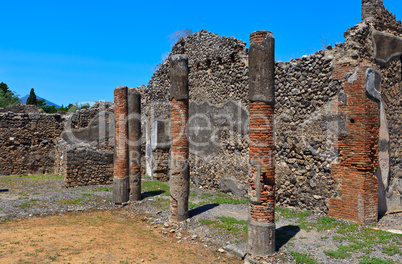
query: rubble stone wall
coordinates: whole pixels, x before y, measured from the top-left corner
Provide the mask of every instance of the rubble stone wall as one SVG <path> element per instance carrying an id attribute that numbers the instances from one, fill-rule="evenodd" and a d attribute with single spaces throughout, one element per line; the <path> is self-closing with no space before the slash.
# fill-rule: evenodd
<path id="1" fill-rule="evenodd" d="M 114 133 L 115 129 L 114 120 L 114 107 L 113 103 L 102 103 L 95 103 L 91 108 L 79 110 L 75 113 L 69 115 L 69 117 L 66 121 L 65 129 L 58 139 L 55 148 L 55 172 L 64 176 L 65 183 L 66 187 L 71 187 L 85 185 L 109 184 L 113 182 Z"/>
<path id="2" fill-rule="evenodd" d="M 248 130 L 248 51 L 244 42 L 231 38 L 221 37 L 202 30 L 176 44 L 172 50 L 172 54 L 183 52 L 189 57 L 190 116 L 189 121 L 190 155 L 190 173 L 193 182 L 205 188 L 220 187 L 222 182 L 235 178 L 236 184 L 246 186 L 249 167 Z M 340 83 L 331 79 L 334 62 L 333 50 L 323 51 L 288 62 L 276 62 L 275 67 L 276 100 L 275 121 L 276 125 L 275 132 L 277 171 L 276 177 L 279 189 L 277 202 L 301 207 L 325 209 L 325 204 L 329 198 L 337 195 L 337 187 L 330 173 L 330 160 L 336 159 L 336 152 L 327 141 L 333 138 L 337 131 L 331 131 L 328 126 L 337 121 L 338 115 L 327 114 L 330 101 L 336 97 L 339 91 Z M 164 119 L 169 118 L 167 110 L 169 106 L 167 102 L 169 94 L 169 64 L 168 59 L 154 75 L 144 93 L 146 100 L 143 106 L 148 119 Z M 167 164 L 158 150 L 153 153 L 155 158 L 154 171 L 164 171 L 162 164 Z M 153 108 L 155 101 L 160 102 Z"/>
<path id="3" fill-rule="evenodd" d="M 382 4 L 380 0 L 363 0 L 362 16 L 364 21 L 345 31 L 345 42 L 336 44 L 313 54 L 286 62 L 275 62 L 275 146 L 277 197 L 277 203 L 309 209 L 327 211 L 330 198 L 340 198 L 342 194 L 342 184 L 338 177 L 334 177 L 332 170 L 339 163 L 342 156 L 339 150 L 338 138 L 347 133 L 347 114 L 339 107 L 338 102 L 347 102 L 348 97 L 344 90 L 344 82 L 353 82 L 358 76 L 353 70 L 340 78 L 334 79 L 334 68 L 344 63 L 359 65 L 366 61 L 381 72 L 381 99 L 385 109 L 389 135 L 389 182 L 398 182 L 401 169 L 402 138 L 400 134 L 402 122 L 401 99 L 401 62 L 398 57 L 387 65 L 377 65 L 374 58 L 372 35 L 375 30 L 401 36 L 402 32 L 401 24 Z M 189 126 L 191 179 L 196 184 L 205 188 L 220 187 L 227 179 L 236 180 L 234 186 L 247 185 L 246 178 L 249 169 L 248 160 L 249 150 L 248 133 L 247 124 L 249 109 L 247 97 L 248 89 L 248 50 L 245 43 L 233 38 L 221 37 L 203 30 L 192 35 L 176 43 L 170 55 L 185 53 L 189 58 L 189 79 L 190 111 Z M 165 61 L 155 73 L 147 87 L 143 89 L 143 107 L 144 119 L 151 124 L 156 120 L 169 120 L 169 60 Z M 153 152 L 154 164 L 154 171 L 164 172 L 168 150 L 157 149 Z M 230 116 L 224 109 L 231 108 L 235 104 L 232 113 L 245 111 L 245 117 L 234 114 Z M 392 190 L 397 193 L 398 186 Z M 206 144 L 200 145 L 200 140 Z"/>
<path id="4" fill-rule="evenodd" d="M 100 150 L 85 143 L 73 144 L 69 144 L 61 139 L 58 139 L 55 156 L 55 168 L 60 174 L 64 176 L 65 184 L 66 187 L 70 187 L 88 185 L 111 184 L 113 181 L 113 160 L 114 152 L 109 150 Z"/>
<path id="5" fill-rule="evenodd" d="M 15 175 L 44 173 L 53 172 L 54 168 L 54 155 L 55 139 L 60 136 L 61 132 L 63 131 L 65 118 L 58 114 L 48 114 L 36 112 L 34 113 L 20 113 L 8 112 L 0 113 L 0 175 Z"/>

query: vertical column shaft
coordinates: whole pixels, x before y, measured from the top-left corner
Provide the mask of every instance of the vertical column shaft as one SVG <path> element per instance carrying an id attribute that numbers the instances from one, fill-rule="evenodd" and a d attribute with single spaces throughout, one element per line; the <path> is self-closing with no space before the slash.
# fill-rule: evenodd
<path id="1" fill-rule="evenodd" d="M 249 71 L 249 95 L 250 105 L 249 136 L 250 154 L 249 154 L 251 169 L 249 177 L 249 197 L 250 201 L 249 208 L 248 239 L 249 251 L 251 255 L 258 256 L 266 256 L 275 253 L 275 225 L 274 221 L 275 195 L 275 177 L 274 154 L 274 137 L 273 133 L 274 117 L 275 92 L 274 85 L 274 44 L 275 40 L 272 33 L 268 31 L 257 31 L 250 34 Z"/>
<path id="2" fill-rule="evenodd" d="M 141 200 L 141 96 L 139 92 L 134 88 L 129 88 L 127 102 L 128 100 L 128 123 L 129 165 L 129 193 L 130 201 L 137 201 Z"/>
<path id="3" fill-rule="evenodd" d="M 120 86 L 114 89 L 115 115 L 115 147 L 114 168 L 113 191 L 113 202 L 116 204 L 121 204 L 125 203 L 129 201 L 129 195 L 128 191 L 129 187 L 129 154 L 127 141 L 128 137 L 127 110 L 127 87 L 123 86 Z"/>
<path id="4" fill-rule="evenodd" d="M 188 159 L 189 157 L 189 143 L 187 133 L 188 111 L 188 58 L 184 55 L 176 55 L 171 57 L 171 69 L 170 73 L 171 87 L 170 91 L 171 103 L 171 138 L 172 142 L 171 146 L 170 165 L 170 192 L 171 196 L 170 209 L 170 221 L 175 222 L 185 221 L 188 217 L 188 210 L 189 188 L 190 184 Z"/>

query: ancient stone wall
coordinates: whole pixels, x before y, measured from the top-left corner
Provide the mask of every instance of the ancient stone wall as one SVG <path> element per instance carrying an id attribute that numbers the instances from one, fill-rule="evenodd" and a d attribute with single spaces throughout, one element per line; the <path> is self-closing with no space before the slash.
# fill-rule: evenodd
<path id="1" fill-rule="evenodd" d="M 247 172 L 248 156 L 247 146 L 248 136 L 243 127 L 248 127 L 248 122 L 240 122 L 249 118 L 243 114 L 243 120 L 236 119 L 241 115 L 234 116 L 226 110 L 226 105 L 229 104 L 234 113 L 245 113 L 248 105 L 247 96 L 247 76 L 248 72 L 247 49 L 245 43 L 232 37 L 222 37 L 202 30 L 177 43 L 173 48 L 170 56 L 184 53 L 188 56 L 190 105 L 189 106 L 189 129 L 191 176 L 194 182 L 205 187 L 219 186 L 222 177 L 237 177 L 245 185 Z M 155 73 L 144 92 L 143 114 L 148 125 L 148 134 L 155 127 L 154 122 L 166 122 L 170 117 L 169 91 L 170 81 L 168 77 L 170 63 L 167 59 Z M 168 157 L 169 148 L 154 148 L 152 158 L 153 162 L 152 166 L 156 176 L 160 178 L 160 172 L 165 171 L 167 162 L 163 157 Z M 200 141 L 200 135 L 196 128 L 204 121 L 210 124 L 208 131 L 201 132 L 203 142 Z M 242 128 L 235 131 L 229 127 L 235 122 L 240 123 Z"/>
<path id="2" fill-rule="evenodd" d="M 201 31 L 176 44 L 171 53 L 185 52 L 189 58 L 190 115 L 189 124 L 191 178 L 197 184 L 207 188 L 220 187 L 228 181 L 234 181 L 233 186 L 239 186 L 239 190 L 232 190 L 237 192 L 244 193 L 241 187 L 246 185 L 249 166 L 248 157 L 249 153 L 248 144 L 248 51 L 243 42 L 231 38 L 221 37 L 205 31 Z M 333 179 L 330 175 L 330 161 L 336 158 L 337 152 L 325 141 L 333 139 L 336 132 L 333 127 L 338 123 L 338 115 L 328 114 L 330 101 L 336 97 L 339 90 L 339 82 L 332 80 L 333 50 L 323 51 L 288 62 L 276 62 L 275 67 L 276 100 L 275 121 L 276 160 L 278 165 L 276 177 L 279 189 L 277 200 L 281 203 L 313 209 L 319 208 L 325 210 L 325 205 L 329 198 L 337 195 L 337 188 Z M 145 91 L 147 102 L 143 107 L 149 108 L 146 112 L 150 114 L 147 118 L 152 119 L 152 110 L 153 98 L 160 101 L 154 118 L 169 119 L 168 114 L 161 116 L 169 107 L 165 101 L 168 95 L 169 80 L 167 75 L 169 71 L 169 64 L 167 60 L 155 74 Z M 154 152 L 156 159 L 155 171 L 162 171 L 166 168 L 158 164 L 165 164 L 159 149 Z"/>
<path id="3" fill-rule="evenodd" d="M 277 62 L 275 70 L 276 77 L 275 81 L 276 95 L 275 116 L 276 178 L 278 193 L 277 199 L 278 203 L 304 208 L 325 210 L 328 199 L 338 195 L 337 185 L 331 175 L 331 162 L 335 160 L 338 154 L 336 149 L 331 145 L 335 137 L 339 132 L 340 121 L 339 113 L 332 111 L 329 103 L 337 98 L 341 84 L 332 78 L 334 63 L 333 50 L 326 50 L 285 63 Z"/>
<path id="4" fill-rule="evenodd" d="M 345 31 L 345 42 L 336 44 L 313 54 L 286 62 L 276 62 L 275 67 L 275 124 L 277 203 L 299 207 L 327 211 L 330 199 L 342 199 L 342 181 L 331 172 L 342 160 L 338 138 L 347 135 L 349 125 L 346 112 L 338 104 L 347 102 L 348 96 L 345 92 L 345 83 L 354 82 L 358 76 L 357 71 L 371 67 L 381 72 L 381 96 L 386 118 L 389 137 L 389 169 L 388 184 L 399 182 L 399 173 L 401 169 L 401 96 L 401 63 L 398 57 L 386 65 L 378 65 L 374 59 L 373 31 L 379 31 L 401 36 L 401 24 L 382 4 L 380 0 L 363 0 L 362 16 L 365 21 Z M 249 146 L 248 137 L 248 51 L 244 42 L 231 38 L 221 37 L 203 30 L 180 41 L 173 47 L 171 55 L 183 53 L 189 56 L 189 75 L 190 109 L 189 128 L 191 177 L 193 182 L 203 187 L 225 187 L 221 184 L 232 180 L 231 186 L 239 186 L 235 193 L 244 193 L 240 187 L 246 185 L 246 176 L 249 170 L 248 159 Z M 144 90 L 144 100 L 145 118 L 151 125 L 154 121 L 165 122 L 169 119 L 169 61 L 168 59 L 154 75 L 148 86 Z M 168 149 L 154 148 L 153 165 L 154 171 L 164 172 L 167 168 L 161 164 L 167 164 L 162 157 L 167 157 Z M 357 67 L 340 77 L 334 78 L 334 69 L 346 63 Z M 398 194 L 398 185 L 388 190 Z M 149 125 L 146 135 L 154 126 Z M 381 163 L 387 167 L 386 160 Z M 359 89 L 365 89 L 363 84 Z"/>
<path id="5" fill-rule="evenodd" d="M 113 103 L 95 103 L 91 108 L 80 110 L 75 113 L 53 114 L 47 114 L 35 106 L 21 105 L 0 109 L 0 174 L 4 175 L 46 173 L 53 172 L 64 175 L 67 187 L 88 184 L 106 184 L 111 182 L 113 175 L 112 167 L 113 163 L 114 135 L 114 108 Z"/>
<path id="6" fill-rule="evenodd" d="M 34 105 L 29 105 L 19 104 L 13 106 L 0 108 L 0 113 L 5 113 L 9 112 L 18 113 L 44 113 L 44 111 L 40 108 Z"/>
<path id="7" fill-rule="evenodd" d="M 55 172 L 64 176 L 66 187 L 71 187 L 83 185 L 109 184 L 113 182 L 113 173 L 114 133 L 115 129 L 114 120 L 114 107 L 113 103 L 100 102 L 95 104 L 90 108 L 80 110 L 70 115 L 66 122 L 65 128 L 58 139 L 55 148 Z"/>
<path id="8" fill-rule="evenodd" d="M 109 150 L 100 150 L 85 143 L 70 144 L 59 138 L 57 141 L 55 156 L 55 170 L 60 174 L 64 176 L 65 184 L 66 187 L 70 187 L 87 185 L 110 184 L 113 182 L 113 160 L 114 152 Z"/>
<path id="9" fill-rule="evenodd" d="M 28 107 L 28 110 L 20 110 L 24 113 L 5 112 L 0 114 L 0 175 L 14 175 L 44 173 L 53 172 L 54 166 L 54 155 L 55 139 L 59 137 L 64 127 L 65 118 L 59 114 L 49 114 L 41 113 L 36 108 L 34 113 L 25 113 L 33 109 Z"/>

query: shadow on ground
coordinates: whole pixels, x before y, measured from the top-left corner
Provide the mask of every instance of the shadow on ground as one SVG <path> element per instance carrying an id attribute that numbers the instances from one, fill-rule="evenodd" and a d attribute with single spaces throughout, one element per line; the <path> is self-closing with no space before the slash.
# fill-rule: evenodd
<path id="1" fill-rule="evenodd" d="M 288 225 L 280 227 L 276 231 L 276 250 L 278 250 L 283 246 L 291 239 L 300 231 L 300 228 L 298 226 L 292 225 Z"/>
<path id="2" fill-rule="evenodd" d="M 156 190 L 158 191 L 151 191 L 143 192 L 141 195 L 141 199 L 146 199 L 144 198 L 150 197 L 157 196 L 165 192 L 166 191 L 160 190 Z"/>
<path id="3" fill-rule="evenodd" d="M 189 217 L 191 218 L 197 215 L 212 209 L 218 206 L 219 206 L 219 204 L 213 203 L 212 204 L 208 204 L 204 205 L 194 208 L 189 211 Z"/>

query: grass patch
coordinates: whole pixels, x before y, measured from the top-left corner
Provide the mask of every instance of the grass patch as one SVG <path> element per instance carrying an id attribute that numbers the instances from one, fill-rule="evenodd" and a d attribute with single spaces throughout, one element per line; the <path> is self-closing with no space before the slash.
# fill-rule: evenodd
<path id="1" fill-rule="evenodd" d="M 113 191 L 113 187 L 107 186 L 98 186 L 94 188 L 93 187 L 92 191 L 105 191 L 109 192 Z"/>
<path id="2" fill-rule="evenodd" d="M 396 263 L 392 260 L 383 260 L 378 258 L 367 256 L 362 256 L 361 258 L 360 256 L 359 264 L 393 264 Z"/>
<path id="3" fill-rule="evenodd" d="M 77 198 L 75 199 L 62 199 L 57 201 L 56 203 L 61 206 L 76 205 L 82 205 L 83 199 L 84 198 Z"/>
<path id="4" fill-rule="evenodd" d="M 189 210 L 190 210 L 197 207 L 204 205 L 209 203 L 209 201 L 201 201 L 203 202 L 195 203 L 189 202 Z"/>
<path id="5" fill-rule="evenodd" d="M 351 254 L 344 250 L 339 248 L 338 250 L 324 250 L 323 252 L 327 255 L 335 259 L 341 259 L 350 258 L 351 256 Z"/>
<path id="6" fill-rule="evenodd" d="M 247 234 L 247 221 L 245 220 L 238 220 L 232 217 L 218 216 L 214 218 L 218 220 L 203 219 L 199 219 L 199 223 L 209 226 L 213 226 L 214 228 L 218 228 L 228 233 L 245 238 Z"/>
<path id="7" fill-rule="evenodd" d="M 317 231 L 325 230 L 329 230 L 333 229 L 341 224 L 341 223 L 334 218 L 325 216 L 323 217 L 318 217 L 317 220 L 317 227 L 316 225 Z"/>
<path id="8" fill-rule="evenodd" d="M 37 199 L 31 199 L 27 201 L 18 206 L 19 208 L 24 209 L 30 208 L 36 204 L 38 202 L 36 201 L 40 201 Z"/>
<path id="9" fill-rule="evenodd" d="M 206 199 L 212 196 L 213 195 L 207 192 L 205 192 L 200 195 L 200 199 Z"/>
<path id="10" fill-rule="evenodd" d="M 46 175 L 40 174 L 38 175 L 18 175 L 2 176 L 2 178 L 7 179 L 20 179 L 36 181 L 41 180 L 58 180 L 63 179 L 65 178 L 61 175 L 54 174 L 52 175 Z"/>
<path id="11" fill-rule="evenodd" d="M 157 199 L 151 202 L 152 205 L 160 209 L 168 209 L 170 202 L 170 200 L 168 199 L 163 198 L 159 197 Z"/>
<path id="12" fill-rule="evenodd" d="M 242 198 L 223 197 L 222 196 L 220 197 L 215 197 L 211 199 L 209 199 L 210 203 L 223 204 L 247 204 L 249 202 L 248 199 Z"/>
<path id="13" fill-rule="evenodd" d="M 220 220 L 224 223 L 231 224 L 239 224 L 246 225 L 247 223 L 247 221 L 245 220 L 238 220 L 232 217 L 218 216 L 220 217 L 214 217 Z"/>
<path id="14" fill-rule="evenodd" d="M 290 252 L 290 253 L 293 257 L 297 264 L 298 263 L 314 264 L 318 264 L 319 263 L 308 254 L 306 253 L 301 253 L 293 251 Z"/>
<path id="15" fill-rule="evenodd" d="M 387 246 L 383 247 L 383 248 L 382 252 L 388 255 L 392 256 L 396 254 L 401 254 L 402 256 L 402 251 L 399 246 L 393 245 L 389 245 L 391 246 Z"/>
<path id="16" fill-rule="evenodd" d="M 199 221 L 201 224 L 209 226 L 213 224 L 217 223 L 217 221 L 206 219 L 200 219 Z"/>
<path id="17" fill-rule="evenodd" d="M 334 239 L 344 243 L 345 242 L 350 242 L 345 246 L 338 246 L 338 250 L 334 251 L 324 251 L 325 254 L 335 258 L 342 258 L 352 252 L 360 252 L 364 254 L 369 254 L 374 251 L 374 248 L 383 245 L 382 252 L 389 255 L 401 254 L 400 248 L 396 245 L 402 241 L 402 236 L 397 234 L 393 234 L 383 231 L 376 231 L 366 227 L 361 227 L 355 224 L 349 224 L 331 220 L 333 219 L 321 219 L 320 228 L 336 228 L 337 233 L 341 234 L 341 236 L 335 236 Z M 374 260 L 366 259 L 364 263 L 389 263 L 387 262 L 369 262 Z"/>
<path id="18" fill-rule="evenodd" d="M 208 204 L 248 204 L 248 199 L 242 198 L 235 198 L 230 196 L 223 193 L 218 192 L 216 195 L 213 195 L 207 192 L 200 195 L 201 200 L 202 199 L 206 199 L 206 200 L 195 203 L 189 202 L 189 209 L 193 209 L 193 208 Z"/>
<path id="19" fill-rule="evenodd" d="M 156 181 L 143 181 L 142 180 L 141 185 L 142 192 L 153 192 L 158 193 L 162 191 L 163 193 L 160 195 L 166 196 L 170 196 L 169 188 L 170 190 L 170 188 L 168 184 L 162 182 Z"/>
<path id="20" fill-rule="evenodd" d="M 286 218 L 297 218 L 300 220 L 301 220 L 311 215 L 313 213 L 310 211 L 298 211 L 294 209 L 278 207 L 277 208 L 276 206 L 275 211 L 279 218 L 281 217 Z"/>

